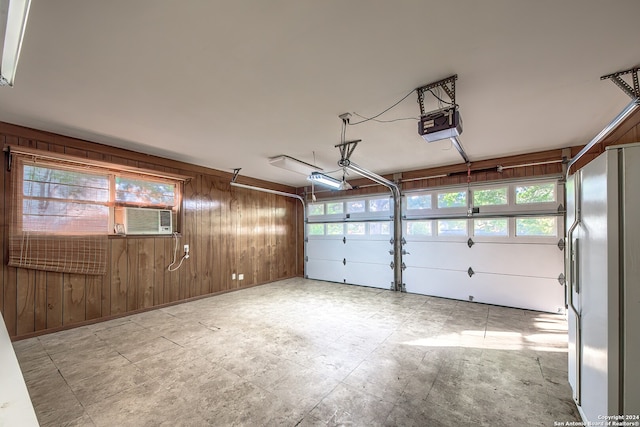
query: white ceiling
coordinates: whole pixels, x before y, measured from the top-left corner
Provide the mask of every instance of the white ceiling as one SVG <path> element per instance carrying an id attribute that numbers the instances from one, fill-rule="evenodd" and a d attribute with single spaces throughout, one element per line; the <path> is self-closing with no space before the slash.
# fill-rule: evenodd
<path id="1" fill-rule="evenodd" d="M 463 144 L 471 161 L 587 143 L 630 101 L 623 92 L 599 76 L 640 65 L 640 1 L 634 0 L 394 0 L 252 0 L 216 1 L 126 0 L 33 0 L 14 88 L 0 88 L 0 120 L 227 171 L 241 166 L 243 175 L 298 186 L 306 185 L 305 177 L 270 166 L 267 158 L 281 154 L 316 163 L 327 170 L 336 170 L 341 129 L 339 114 L 354 111 L 367 117 L 379 113 L 417 87 L 457 74 L 457 98 L 464 121 Z M 351 160 L 379 174 L 462 162 L 448 141 L 426 144 L 418 134 L 416 120 L 387 123 L 369 122 L 347 128 L 347 139 L 362 139 Z M 415 93 L 379 119 L 419 117 Z"/>

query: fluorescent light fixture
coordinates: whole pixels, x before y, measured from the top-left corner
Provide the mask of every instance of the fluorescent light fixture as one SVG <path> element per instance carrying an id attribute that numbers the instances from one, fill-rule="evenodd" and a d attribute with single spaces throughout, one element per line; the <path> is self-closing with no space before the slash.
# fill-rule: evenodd
<path id="1" fill-rule="evenodd" d="M 322 171 L 323 169 L 319 167 L 299 160 L 286 155 L 280 155 L 275 157 L 269 158 L 269 163 L 273 166 L 279 167 L 287 170 L 308 176 L 310 174 L 316 171 Z"/>
<path id="2" fill-rule="evenodd" d="M 22 44 L 31 2 L 30 0 L 0 0 L 0 45 L 2 48 L 2 57 L 0 65 L 0 86 L 13 86 Z"/>
<path id="3" fill-rule="evenodd" d="M 321 185 L 335 190 L 348 190 L 353 188 L 343 177 L 343 180 L 339 180 L 330 176 L 318 172 L 314 172 L 309 175 L 307 179 L 315 184 Z"/>

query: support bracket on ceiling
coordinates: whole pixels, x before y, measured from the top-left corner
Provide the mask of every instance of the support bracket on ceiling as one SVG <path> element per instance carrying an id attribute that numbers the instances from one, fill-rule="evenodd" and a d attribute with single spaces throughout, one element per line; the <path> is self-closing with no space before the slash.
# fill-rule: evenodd
<path id="1" fill-rule="evenodd" d="M 631 69 L 610 74 L 603 76 L 599 79 L 604 80 L 610 80 L 631 98 L 634 99 L 640 98 L 640 85 L 638 77 L 638 71 L 640 71 L 640 68 L 636 67 Z M 620 77 L 628 74 L 632 74 L 632 81 L 633 87 Z"/>
<path id="2" fill-rule="evenodd" d="M 451 101 L 451 106 L 457 106 L 456 102 L 455 89 L 455 82 L 457 79 L 457 74 L 451 76 L 441 80 L 416 88 L 416 90 L 418 97 L 418 101 L 420 108 L 420 112 L 421 116 L 426 115 L 424 104 L 424 96 L 425 92 L 429 91 L 433 94 L 432 90 L 434 89 L 441 88 L 449 97 Z"/>
<path id="3" fill-rule="evenodd" d="M 242 168 L 234 168 L 233 170 L 232 183 L 235 183 L 241 169 Z"/>
<path id="4" fill-rule="evenodd" d="M 339 165 L 343 167 L 348 165 L 350 163 L 349 160 L 350 157 L 357 146 L 358 143 L 362 141 L 359 138 L 358 140 L 346 141 L 335 145 L 336 148 L 339 148 L 341 157 Z"/>

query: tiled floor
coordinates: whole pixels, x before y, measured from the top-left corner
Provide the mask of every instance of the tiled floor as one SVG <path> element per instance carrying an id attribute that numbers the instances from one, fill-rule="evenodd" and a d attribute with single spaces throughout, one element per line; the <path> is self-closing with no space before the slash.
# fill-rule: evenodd
<path id="1" fill-rule="evenodd" d="M 367 288 L 297 279 L 292 279 L 13 343 L 40 422 L 44 426 L 124 426 L 189 425 L 306 426 L 343 425 L 376 426 L 553 425 L 554 421 L 579 420 L 566 379 L 566 322 L 562 316 Z"/>

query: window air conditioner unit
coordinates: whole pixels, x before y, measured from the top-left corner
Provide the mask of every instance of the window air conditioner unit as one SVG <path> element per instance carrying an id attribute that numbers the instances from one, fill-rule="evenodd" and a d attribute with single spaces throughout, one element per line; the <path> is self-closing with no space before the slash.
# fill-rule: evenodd
<path id="1" fill-rule="evenodd" d="M 124 225 L 126 234 L 137 235 L 168 234 L 172 234 L 172 210 L 167 210 L 144 208 L 132 208 L 128 207 L 124 209 Z"/>

